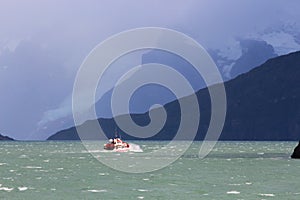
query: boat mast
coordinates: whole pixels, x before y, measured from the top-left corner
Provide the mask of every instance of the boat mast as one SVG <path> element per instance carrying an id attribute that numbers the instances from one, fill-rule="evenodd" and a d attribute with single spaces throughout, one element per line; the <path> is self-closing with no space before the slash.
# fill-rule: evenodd
<path id="1" fill-rule="evenodd" d="M 115 138 L 118 138 L 118 132 L 116 127 L 115 130 Z"/>

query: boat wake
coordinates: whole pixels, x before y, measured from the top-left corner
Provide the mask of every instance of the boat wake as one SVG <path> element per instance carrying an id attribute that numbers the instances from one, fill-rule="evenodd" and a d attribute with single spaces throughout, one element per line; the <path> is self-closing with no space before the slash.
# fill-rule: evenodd
<path id="1" fill-rule="evenodd" d="M 143 152 L 143 151 L 139 145 L 131 143 L 129 143 L 130 147 L 129 146 L 129 151 L 134 152 Z"/>
<path id="2" fill-rule="evenodd" d="M 100 150 L 90 150 L 86 152 L 88 153 L 101 153 L 116 152 L 143 152 L 142 148 L 140 147 L 141 146 L 133 143 L 127 143 L 129 144 L 129 148 L 123 149 L 118 149 L 108 150 L 104 149 Z"/>

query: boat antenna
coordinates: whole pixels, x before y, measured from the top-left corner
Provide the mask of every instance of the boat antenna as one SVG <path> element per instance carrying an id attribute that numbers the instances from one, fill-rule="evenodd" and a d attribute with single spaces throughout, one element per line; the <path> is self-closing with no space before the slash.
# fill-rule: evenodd
<path id="1" fill-rule="evenodd" d="M 116 127 L 115 130 L 115 138 L 118 138 L 118 132 Z"/>
<path id="2" fill-rule="evenodd" d="M 118 131 L 118 128 L 116 126 L 115 131 L 115 137 L 118 138 L 122 139 L 121 136 L 121 131 Z"/>

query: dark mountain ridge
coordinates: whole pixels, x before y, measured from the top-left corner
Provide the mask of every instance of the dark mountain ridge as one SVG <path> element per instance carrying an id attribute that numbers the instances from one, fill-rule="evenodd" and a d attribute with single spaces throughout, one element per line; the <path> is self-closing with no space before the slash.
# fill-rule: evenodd
<path id="1" fill-rule="evenodd" d="M 5 136 L 0 134 L 0 141 L 6 140 L 10 140 L 11 141 L 15 139 L 9 138 L 11 137 Z"/>
<path id="2" fill-rule="evenodd" d="M 224 83 L 227 96 L 227 112 L 224 127 L 220 139 L 223 140 L 299 140 L 300 134 L 300 51 L 273 58 L 261 65 L 244 74 L 240 75 L 233 79 Z M 167 113 L 167 120 L 162 130 L 154 136 L 146 139 L 153 140 L 169 140 L 173 138 L 177 131 L 180 121 L 180 109 L 178 99 L 165 105 L 164 107 Z M 208 89 L 204 88 L 196 92 L 200 107 L 201 117 L 197 134 L 194 140 L 202 140 L 205 136 L 210 120 L 210 101 Z M 60 131 L 47 139 L 49 140 L 78 140 L 79 138 L 75 127 Z M 114 119 L 107 119 L 99 118 L 98 120 L 102 128 L 108 137 L 113 137 L 114 131 L 117 126 Z M 143 114 L 131 114 L 132 119 L 139 125 L 147 125 L 150 121 L 148 112 Z M 89 135 L 86 139 L 91 139 L 100 138 L 96 128 L 90 127 L 92 121 L 87 121 L 79 127 L 89 128 Z M 140 139 L 131 136 L 125 133 L 121 133 L 124 139 Z M 184 101 L 188 101 L 190 97 L 183 97 Z M 117 116 L 119 117 L 129 117 L 128 116 Z"/>

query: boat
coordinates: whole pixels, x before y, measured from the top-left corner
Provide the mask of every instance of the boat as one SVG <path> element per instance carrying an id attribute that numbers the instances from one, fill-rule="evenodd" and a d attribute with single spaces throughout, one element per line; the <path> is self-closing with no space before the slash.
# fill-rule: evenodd
<path id="1" fill-rule="evenodd" d="M 119 138 L 117 137 L 113 139 L 109 139 L 109 142 L 105 144 L 104 145 L 104 149 L 107 150 L 123 151 L 127 151 L 130 150 L 130 146 L 129 143 L 123 141 Z"/>

